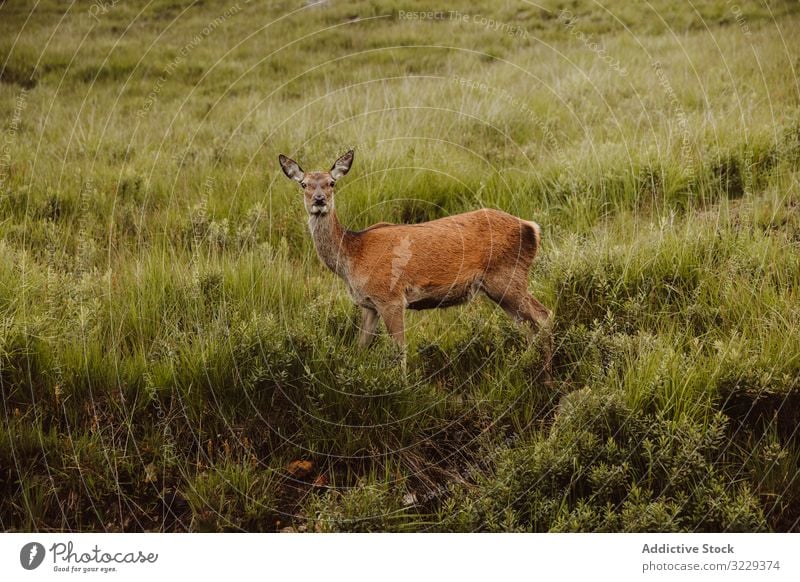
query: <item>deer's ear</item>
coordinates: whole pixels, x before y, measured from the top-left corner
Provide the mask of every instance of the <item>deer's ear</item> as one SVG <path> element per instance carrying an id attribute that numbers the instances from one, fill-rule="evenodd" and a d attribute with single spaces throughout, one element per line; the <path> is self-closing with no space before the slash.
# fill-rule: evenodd
<path id="1" fill-rule="evenodd" d="M 280 166 L 287 177 L 298 182 L 302 182 L 304 175 L 303 171 L 295 161 L 280 153 L 279 158 Z"/>
<path id="2" fill-rule="evenodd" d="M 348 173 L 352 164 L 354 157 L 354 150 L 351 149 L 337 160 L 332 167 L 330 171 L 331 177 L 336 181 Z"/>

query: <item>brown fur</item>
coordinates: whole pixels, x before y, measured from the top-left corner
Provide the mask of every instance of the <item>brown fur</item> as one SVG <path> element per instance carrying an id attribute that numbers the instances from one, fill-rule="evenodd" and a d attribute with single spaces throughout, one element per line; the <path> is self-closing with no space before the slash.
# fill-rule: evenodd
<path id="1" fill-rule="evenodd" d="M 344 279 L 351 297 L 363 310 L 361 345 L 368 346 L 374 338 L 379 319 L 383 319 L 389 333 L 400 346 L 404 344 L 404 309 L 425 309 L 455 305 L 468 301 L 479 291 L 484 293 L 517 321 L 529 324 L 532 332 L 540 329 L 549 331 L 550 313 L 527 289 L 528 272 L 540 246 L 539 226 L 498 210 L 483 209 L 414 225 L 379 223 L 361 231 L 350 231 L 343 228 L 333 208 L 335 180 L 349 171 L 353 156 L 352 150 L 336 161 L 330 172 L 303 173 L 295 162 L 281 155 L 281 165 L 288 176 L 301 183 L 309 218 L 309 226 L 319 258 L 332 270 Z M 545 359 L 547 370 L 550 361 L 549 332 Z M 324 203 L 324 211 L 314 207 L 315 196 L 319 205 Z"/>

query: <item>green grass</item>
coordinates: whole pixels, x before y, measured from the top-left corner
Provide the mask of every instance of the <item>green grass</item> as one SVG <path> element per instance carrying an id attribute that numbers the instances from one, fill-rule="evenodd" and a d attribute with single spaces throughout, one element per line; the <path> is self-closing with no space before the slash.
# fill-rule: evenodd
<path id="1" fill-rule="evenodd" d="M 102 14 L 92 2 L 36 4 L 0 3 L 0 387 L 3 404 L 0 437 L 0 528 L 11 531 L 476 531 L 796 531 L 800 530 L 800 93 L 796 76 L 800 11 L 794 1 L 674 2 L 493 2 L 448 3 L 471 19 L 408 19 L 407 12 L 431 9 L 421 2 L 281 3 L 273 6 L 166 1 L 118 3 Z M 489 205 L 542 224 L 544 241 L 529 287 L 555 314 L 554 383 L 544 387 L 539 348 L 488 302 L 407 315 L 411 374 L 405 383 L 388 337 L 366 353 L 356 348 L 358 314 L 340 281 L 319 263 L 308 235 L 300 194 L 279 170 L 277 153 L 292 155 L 305 169 L 324 168 L 349 147 L 357 147 L 353 171 L 337 186 L 339 215 L 354 230 L 379 221 L 418 222 Z M 512 35 L 488 28 L 477 17 L 491 18 L 525 32 Z M 308 475 L 289 470 L 296 459 L 314 463 Z"/>

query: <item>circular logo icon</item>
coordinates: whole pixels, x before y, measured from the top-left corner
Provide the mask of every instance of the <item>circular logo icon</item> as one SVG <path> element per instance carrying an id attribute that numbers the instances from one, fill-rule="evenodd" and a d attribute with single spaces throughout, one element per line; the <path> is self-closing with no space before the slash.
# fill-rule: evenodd
<path id="1" fill-rule="evenodd" d="M 23 568 L 27 570 L 33 570 L 40 566 L 45 557 L 45 549 L 43 545 L 37 542 L 30 542 L 23 546 L 20 552 L 20 562 Z"/>

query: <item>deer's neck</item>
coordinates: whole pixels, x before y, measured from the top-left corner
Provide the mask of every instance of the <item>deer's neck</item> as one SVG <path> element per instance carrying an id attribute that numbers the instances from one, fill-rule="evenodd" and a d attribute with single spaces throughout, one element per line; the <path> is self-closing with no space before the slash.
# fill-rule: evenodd
<path id="1" fill-rule="evenodd" d="M 314 215 L 309 218 L 309 228 L 318 255 L 325 265 L 341 277 L 346 278 L 348 266 L 348 256 L 347 233 L 339 221 L 336 212 L 332 210 L 324 215 Z"/>

